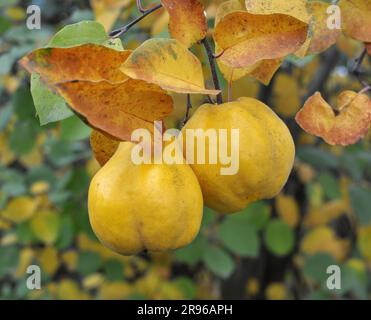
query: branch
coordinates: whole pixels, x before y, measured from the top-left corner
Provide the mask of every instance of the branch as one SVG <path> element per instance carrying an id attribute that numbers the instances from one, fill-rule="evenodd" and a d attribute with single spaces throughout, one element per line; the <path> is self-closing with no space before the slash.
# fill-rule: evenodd
<path id="1" fill-rule="evenodd" d="M 114 39 L 119 37 L 123 34 L 125 33 L 135 25 L 148 15 L 161 8 L 162 6 L 162 4 L 158 4 L 152 8 L 144 11 L 141 16 L 140 16 L 128 24 L 118 29 L 114 30 L 109 33 L 109 36 Z"/>
<path id="2" fill-rule="evenodd" d="M 143 6 L 141 0 L 136 0 L 136 4 L 139 11 L 143 14 L 147 11 Z"/>
<path id="3" fill-rule="evenodd" d="M 367 49 L 365 48 L 362 52 L 360 56 L 354 61 L 356 61 L 355 65 L 352 70 L 352 72 L 364 88 L 363 88 L 362 92 L 366 92 L 366 91 L 370 90 L 370 84 L 362 78 L 362 74 L 361 67 L 363 62 L 365 58 L 367 53 Z"/>
<path id="4" fill-rule="evenodd" d="M 185 117 L 183 121 L 182 122 L 181 127 L 183 127 L 187 122 L 189 120 L 190 110 L 192 107 L 191 98 L 190 94 L 187 94 L 187 108 Z"/>
<path id="5" fill-rule="evenodd" d="M 213 80 L 215 89 L 217 90 L 221 90 L 221 89 L 217 73 L 216 69 L 215 58 L 211 47 L 207 39 L 205 38 L 201 41 L 206 51 L 208 58 L 212 75 Z M 222 93 L 219 93 L 217 96 L 217 103 L 219 104 L 223 104 Z"/>

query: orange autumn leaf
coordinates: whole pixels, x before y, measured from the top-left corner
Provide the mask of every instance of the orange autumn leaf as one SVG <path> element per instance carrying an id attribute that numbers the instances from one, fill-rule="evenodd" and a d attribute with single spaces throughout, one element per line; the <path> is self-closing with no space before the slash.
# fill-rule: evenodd
<path id="1" fill-rule="evenodd" d="M 216 42 L 219 48 L 225 52 L 219 59 L 230 67 L 239 68 L 250 66 L 259 61 L 269 59 L 277 59 L 282 58 L 298 50 L 306 40 L 308 25 L 301 21 L 290 16 L 280 14 L 262 15 L 254 15 L 247 12 L 237 11 L 226 15 L 216 26 L 214 36 Z"/>
<path id="2" fill-rule="evenodd" d="M 367 95 L 363 94 L 358 94 L 352 91 L 343 91 L 338 98 L 338 107 L 336 111 L 324 100 L 319 92 L 316 93 L 307 100 L 304 106 L 297 114 L 295 119 L 302 129 L 311 134 L 323 138 L 329 145 L 342 145 L 344 146 L 355 143 L 366 135 L 371 125 L 371 102 Z"/>
<path id="3" fill-rule="evenodd" d="M 303 22 L 308 23 L 310 19 L 310 15 L 307 8 L 307 0 L 286 0 L 282 1 L 272 0 L 245 0 L 246 10 L 253 14 L 284 14 L 295 18 Z"/>
<path id="4" fill-rule="evenodd" d="M 95 158 L 102 167 L 112 156 L 113 156 L 117 149 L 119 145 L 120 141 L 97 130 L 93 130 L 90 137 L 90 144 Z"/>
<path id="5" fill-rule="evenodd" d="M 215 95 L 220 92 L 217 90 L 209 90 L 204 87 L 204 79 L 201 64 L 197 57 L 175 39 L 151 39 L 146 41 L 132 53 L 122 66 L 121 69 L 125 74 L 134 79 L 142 80 L 159 85 L 162 89 L 181 93 L 208 94 Z"/>
<path id="6" fill-rule="evenodd" d="M 319 1 L 308 2 L 308 9 L 311 15 L 310 26 L 309 25 L 310 31 L 307 40 L 297 54 L 297 55 L 302 57 L 306 55 L 314 54 L 322 52 L 326 50 L 334 44 L 335 44 L 337 40 L 341 33 L 340 29 L 330 29 L 327 25 L 328 16 L 327 9 L 329 5 L 326 3 Z"/>
<path id="7" fill-rule="evenodd" d="M 229 66 L 225 64 L 219 59 L 217 61 L 220 70 L 227 81 L 230 82 L 236 81 L 244 76 L 249 75 L 253 77 L 262 83 L 268 85 L 273 76 L 280 66 L 282 62 L 282 59 L 277 59 L 265 60 L 259 61 L 252 65 L 242 68 L 234 68 Z M 230 1 L 223 2 L 218 8 L 215 19 L 215 25 L 217 25 L 222 18 L 228 14 L 232 12 L 239 11 L 244 11 L 244 6 L 240 0 L 228 0 Z M 215 49 L 217 55 L 222 54 L 222 50 L 220 50 L 217 45 Z"/>
<path id="8" fill-rule="evenodd" d="M 131 141 L 131 132 L 136 129 L 143 128 L 153 132 L 153 122 L 164 118 L 172 112 L 173 106 L 172 98 L 156 85 L 148 83 L 144 81 L 130 79 L 122 83 L 113 84 L 106 81 L 95 82 L 83 81 L 72 81 L 57 84 L 58 91 L 72 108 L 79 114 L 85 118 L 90 125 L 107 133 L 121 140 Z"/>
<path id="9" fill-rule="evenodd" d="M 46 84 L 51 85 L 64 81 L 77 80 L 99 81 L 103 79 L 115 83 L 124 81 L 129 78 L 119 70 L 120 65 L 124 62 L 131 53 L 131 51 L 119 51 L 95 44 L 86 44 L 69 48 L 44 48 L 33 51 L 20 60 L 20 64 L 31 73 L 38 73 Z"/>
<path id="10" fill-rule="evenodd" d="M 367 42 L 371 42 L 371 5 L 370 0 L 340 0 L 338 4 L 341 9 L 342 27 L 343 32 L 351 37 L 360 41 Z"/>
<path id="11" fill-rule="evenodd" d="M 172 112 L 172 98 L 158 86 L 141 81 L 131 79 L 118 69 L 131 53 L 131 51 L 118 51 L 102 46 L 89 44 L 70 48 L 49 48 L 37 50 L 22 58 L 20 63 L 31 73 L 38 73 L 44 83 L 64 98 L 73 110 L 77 113 L 90 125 L 122 140 L 130 140 L 132 131 L 138 128 L 146 128 L 153 132 L 153 121 L 162 119 Z"/>
<path id="12" fill-rule="evenodd" d="M 189 47 L 193 44 L 205 38 L 207 31 L 207 21 L 204 12 L 204 6 L 197 0 L 184 0 L 180 1 L 172 0 L 161 0 L 162 4 L 168 12 L 170 17 L 169 26 L 169 30 L 172 37 L 176 39 L 185 46 Z"/>

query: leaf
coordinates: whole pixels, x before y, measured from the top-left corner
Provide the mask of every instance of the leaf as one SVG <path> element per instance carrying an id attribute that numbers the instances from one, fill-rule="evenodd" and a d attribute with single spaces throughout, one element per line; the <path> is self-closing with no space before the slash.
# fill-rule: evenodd
<path id="1" fill-rule="evenodd" d="M 345 34 L 353 38 L 363 42 L 371 42 L 371 18 L 370 20 L 371 12 L 371 6 L 369 0 L 340 0 L 338 4 L 340 8 L 342 15 L 342 29 Z"/>
<path id="2" fill-rule="evenodd" d="M 58 213 L 51 211 L 40 211 L 32 218 L 31 223 L 31 228 L 35 236 L 40 240 L 46 244 L 50 244 L 54 243 L 57 239 L 59 233 L 60 221 Z"/>
<path id="3" fill-rule="evenodd" d="M 264 15 L 254 15 L 247 12 L 237 11 L 226 15 L 216 26 L 214 36 L 216 43 L 224 52 L 219 59 L 230 67 L 239 68 L 250 66 L 259 61 L 269 59 L 280 59 L 298 50 L 305 41 L 307 33 L 308 25 L 290 16 L 280 14 Z"/>
<path id="4" fill-rule="evenodd" d="M 339 165 L 340 163 L 338 158 L 333 154 L 325 150 L 323 150 L 313 147 L 301 147 L 302 148 L 299 148 L 297 154 L 299 158 L 303 160 L 303 161 L 321 169 L 336 169 Z"/>
<path id="5" fill-rule="evenodd" d="M 368 260 L 371 261 L 371 226 L 362 226 L 358 231 L 358 233 L 357 246 L 362 256 Z"/>
<path id="6" fill-rule="evenodd" d="M 14 198 L 8 202 L 7 207 L 0 212 L 0 216 L 12 222 L 19 223 L 23 222 L 30 219 L 35 213 L 38 205 L 38 202 L 30 197 L 26 196 L 22 196 L 20 197 Z"/>
<path id="7" fill-rule="evenodd" d="M 129 79 L 119 69 L 120 65 L 127 59 L 131 52 L 129 51 L 119 51 L 95 44 L 84 44 L 75 47 L 67 48 L 44 48 L 33 51 L 20 60 L 20 64 L 31 73 L 38 73 L 44 82 L 53 89 L 55 84 L 68 81 L 77 80 L 97 81 L 106 80 L 112 83 L 119 83 Z"/>
<path id="8" fill-rule="evenodd" d="M 87 275 L 92 273 L 96 271 L 101 267 L 103 262 L 102 261 L 101 257 L 97 253 L 89 251 L 81 251 L 79 255 L 77 265 L 77 271 L 83 275 Z"/>
<path id="9" fill-rule="evenodd" d="M 354 185 L 349 188 L 349 194 L 351 202 L 351 205 L 359 220 L 362 225 L 366 225 L 371 223 L 371 196 L 370 198 L 371 191 L 369 188 L 359 187 Z"/>
<path id="10" fill-rule="evenodd" d="M 207 248 L 207 240 L 199 234 L 193 242 L 189 245 L 183 248 L 177 249 L 175 252 L 175 256 L 177 261 L 185 263 L 190 265 L 193 266 L 201 260 Z"/>
<path id="11" fill-rule="evenodd" d="M 266 228 L 264 235 L 264 239 L 266 245 L 270 251 L 278 256 L 284 256 L 290 253 L 294 246 L 294 235 L 293 231 L 286 223 L 279 219 L 275 219 L 270 221 Z"/>
<path id="12" fill-rule="evenodd" d="M 197 0 L 184 0 L 180 1 L 172 0 L 161 0 L 162 5 L 168 12 L 170 17 L 169 26 L 169 30 L 172 37 L 176 39 L 185 46 L 189 47 L 193 44 L 205 38 L 207 31 L 207 21 L 204 12 L 204 6 Z"/>
<path id="13" fill-rule="evenodd" d="M 103 131 L 121 140 L 131 141 L 131 132 L 136 129 L 146 129 L 153 133 L 154 129 L 154 121 L 164 119 L 172 110 L 172 98 L 158 86 L 141 81 L 130 79 L 120 84 L 112 84 L 106 81 L 95 82 L 83 81 L 74 81 L 62 83 L 57 85 L 58 90 L 72 108 L 85 119 L 92 127 Z"/>
<path id="14" fill-rule="evenodd" d="M 68 103 L 72 109 L 84 118 L 93 127 L 104 131 L 122 140 L 130 140 L 132 130 L 139 128 L 146 128 L 153 132 L 153 121 L 162 119 L 172 112 L 172 99 L 167 93 L 155 85 L 136 80 L 130 79 L 118 69 L 129 55 L 131 51 L 117 51 L 106 47 L 93 44 L 87 44 L 71 48 L 53 48 L 36 50 L 22 59 L 21 64 L 31 72 L 40 73 L 42 80 L 61 95 Z M 96 68 L 91 68 L 92 63 Z"/>
<path id="15" fill-rule="evenodd" d="M 109 39 L 109 38 L 104 28 L 100 23 L 93 21 L 83 21 L 78 23 L 65 26 L 65 27 L 55 34 L 48 44 L 47 47 L 51 48 L 52 47 L 66 48 L 88 43 L 95 44 L 101 44 Z"/>
<path id="16" fill-rule="evenodd" d="M 40 121 L 40 125 L 44 125 L 50 123 L 66 119 L 74 114 L 67 106 L 63 98 L 55 94 L 48 89 L 42 82 L 39 74 L 31 74 L 31 92 L 35 107 L 37 115 Z"/>
<path id="17" fill-rule="evenodd" d="M 221 249 L 215 246 L 209 246 L 205 252 L 203 260 L 208 269 L 209 269 L 218 276 L 223 277 L 221 278 L 226 278 L 231 275 L 235 267 L 235 264 L 231 257 Z"/>
<path id="18" fill-rule="evenodd" d="M 275 199 L 275 204 L 276 210 L 281 219 L 287 223 L 291 228 L 296 227 L 299 221 L 300 217 L 300 210 L 299 206 L 294 197 L 289 195 L 285 195 L 281 193 Z"/>
<path id="19" fill-rule="evenodd" d="M 271 0 L 245 0 L 246 9 L 249 13 L 256 14 L 262 14 L 266 15 L 273 14 L 284 14 L 295 18 L 307 24 L 310 20 L 310 15 L 307 8 L 307 0 L 287 0 L 283 1 Z"/>
<path id="20" fill-rule="evenodd" d="M 324 100 L 318 91 L 305 102 L 304 106 L 297 114 L 295 119 L 302 129 L 311 134 L 323 138 L 329 145 L 342 145 L 344 146 L 355 143 L 366 135 L 371 124 L 371 102 L 366 94 L 358 94 L 352 91 L 343 91 L 338 98 L 338 102 L 337 115 L 328 103 Z"/>
<path id="21" fill-rule="evenodd" d="M 315 281 L 322 283 L 326 282 L 327 279 L 329 275 L 326 273 L 328 266 L 336 264 L 336 262 L 333 258 L 333 257 L 327 254 L 323 253 L 317 253 L 317 254 L 309 256 L 306 258 L 304 263 L 303 270 L 304 275 L 309 278 Z"/>
<path id="22" fill-rule="evenodd" d="M 337 29 L 332 29 L 328 27 L 327 22 L 329 16 L 327 12 L 327 8 L 329 7 L 329 4 L 319 1 L 313 1 L 308 3 L 308 9 L 311 14 L 311 18 L 309 27 L 310 31 L 306 43 L 302 47 L 296 54 L 302 57 L 306 55 L 316 54 L 322 52 L 326 50 L 334 44 L 335 44 L 337 40 L 341 33 L 341 30 Z"/>
<path id="23" fill-rule="evenodd" d="M 85 139 L 90 136 L 91 130 L 91 128 L 86 125 L 76 116 L 73 116 L 69 118 L 61 121 L 60 124 L 60 136 L 61 140 L 68 141 L 84 140 Z"/>
<path id="24" fill-rule="evenodd" d="M 105 134 L 97 130 L 93 130 L 90 137 L 90 143 L 94 156 L 100 165 L 103 166 L 114 154 L 118 147 L 120 142 L 116 139 Z"/>
<path id="25" fill-rule="evenodd" d="M 104 27 L 107 32 L 111 30 L 112 26 L 114 25 L 122 10 L 126 6 L 130 4 L 131 0 L 91 0 L 91 5 L 95 15 L 97 21 Z"/>
<path id="26" fill-rule="evenodd" d="M 371 56 L 371 43 L 365 43 L 366 48 L 369 56 L 370 54 Z"/>
<path id="27" fill-rule="evenodd" d="M 224 222 L 220 225 L 219 232 L 219 236 L 222 241 L 226 247 L 236 254 L 243 256 L 256 257 L 259 251 L 259 241 L 258 236 L 254 228 L 246 223 L 244 225 L 235 219 L 227 217 Z"/>
<path id="28" fill-rule="evenodd" d="M 162 89 L 181 93 L 218 94 L 219 90 L 209 90 L 205 89 L 201 63 L 194 55 L 176 40 L 172 39 L 151 39 L 146 41 L 132 53 L 122 66 L 120 70 L 131 78 L 142 80 L 159 85 Z"/>

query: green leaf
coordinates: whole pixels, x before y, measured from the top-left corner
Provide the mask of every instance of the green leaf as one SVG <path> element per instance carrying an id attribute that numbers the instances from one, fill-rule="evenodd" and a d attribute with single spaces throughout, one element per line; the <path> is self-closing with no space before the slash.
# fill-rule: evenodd
<path id="1" fill-rule="evenodd" d="M 313 147 L 300 147 L 297 152 L 298 157 L 303 161 L 312 165 L 317 168 L 323 169 L 330 168 L 337 168 L 339 165 L 339 159 L 334 155 L 327 151 L 323 150 Z"/>
<path id="2" fill-rule="evenodd" d="M 335 260 L 329 255 L 323 253 L 319 253 L 311 256 L 308 256 L 305 260 L 303 271 L 304 275 L 309 278 L 322 284 L 326 283 L 326 281 L 329 275 L 328 275 L 326 271 L 328 266 L 336 264 Z"/>
<path id="3" fill-rule="evenodd" d="M 35 145 L 37 135 L 40 130 L 38 123 L 33 119 L 26 120 L 17 122 L 11 134 L 8 142 L 9 146 L 14 153 L 18 155 L 23 155 L 27 154 L 31 152 Z"/>
<path id="4" fill-rule="evenodd" d="M 197 291 L 197 289 L 195 285 L 192 280 L 186 277 L 177 277 L 174 282 L 177 286 L 182 292 L 185 298 L 186 299 L 190 300 L 195 298 Z"/>
<path id="5" fill-rule="evenodd" d="M 327 173 L 323 174 L 318 175 L 318 180 L 321 185 L 324 192 L 327 197 L 332 200 L 339 199 L 341 198 L 341 192 L 339 186 L 339 184 L 335 177 L 331 174 Z"/>
<path id="6" fill-rule="evenodd" d="M 43 125 L 54 122 L 62 120 L 72 116 L 73 112 L 68 108 L 63 98 L 51 92 L 42 82 L 39 75 L 35 74 L 31 74 L 31 92 L 33 99 L 37 115 L 39 118 L 40 124 Z"/>
<path id="7" fill-rule="evenodd" d="M 284 256 L 288 254 L 293 249 L 294 243 L 294 235 L 293 231 L 285 222 L 280 219 L 275 219 L 270 221 L 265 230 L 264 237 L 265 243 L 268 249 L 273 253 L 278 256 Z"/>
<path id="8" fill-rule="evenodd" d="M 224 251 L 220 248 L 215 246 L 209 246 L 205 252 L 203 260 L 208 269 L 218 276 L 222 278 L 226 278 L 230 276 L 235 268 L 235 264 L 231 257 Z"/>
<path id="9" fill-rule="evenodd" d="M 86 43 L 101 44 L 109 39 L 109 38 L 104 28 L 100 23 L 93 21 L 84 21 L 69 25 L 68 25 L 55 34 L 46 47 L 71 47 L 81 45 Z"/>
<path id="10" fill-rule="evenodd" d="M 253 227 L 246 223 L 242 223 L 236 219 L 232 216 L 228 216 L 220 226 L 219 232 L 219 236 L 225 246 L 234 253 L 243 256 L 257 257 L 259 248 L 259 239 L 257 233 Z"/>
<path id="11" fill-rule="evenodd" d="M 123 278 L 123 265 L 120 261 L 112 259 L 109 259 L 104 265 L 105 277 L 106 275 L 107 280 L 112 281 L 121 281 Z"/>
<path id="12" fill-rule="evenodd" d="M 177 261 L 182 262 L 188 264 L 192 266 L 199 262 L 202 258 L 206 249 L 207 243 L 206 239 L 200 234 L 199 234 L 193 242 L 189 245 L 185 247 L 176 250 L 175 252 L 175 256 Z"/>
<path id="13" fill-rule="evenodd" d="M 87 138 L 89 137 L 91 132 L 91 128 L 86 125 L 75 115 L 67 119 L 61 121 L 61 127 L 60 125 L 61 133 L 61 140 L 70 141 L 82 140 Z"/>
<path id="14" fill-rule="evenodd" d="M 371 223 L 371 189 L 353 185 L 349 189 L 349 194 L 351 202 L 352 207 L 354 210 L 361 224 L 364 225 Z"/>
<path id="15" fill-rule="evenodd" d="M 78 272 L 82 274 L 83 275 L 87 275 L 96 272 L 102 265 L 102 260 L 98 253 L 91 252 L 87 251 L 83 251 L 82 253 L 81 251 L 78 259 L 77 268 Z"/>
<path id="16" fill-rule="evenodd" d="M 27 120 L 30 118 L 35 116 L 34 105 L 32 97 L 29 89 L 24 87 L 19 87 L 12 97 L 12 102 L 15 114 L 16 114 L 19 120 Z"/>
<path id="17" fill-rule="evenodd" d="M 70 215 L 65 214 L 61 216 L 59 236 L 57 240 L 56 247 L 59 249 L 65 249 L 69 247 L 72 243 L 74 239 L 74 235 L 75 230 L 72 218 L 71 219 Z"/>
<path id="18" fill-rule="evenodd" d="M 1 278 L 13 271 L 16 267 L 18 263 L 18 257 L 19 259 L 18 250 L 16 246 L 7 246 L 5 247 L 0 247 L 0 255 L 1 259 L 0 268 L 0 278 Z"/>

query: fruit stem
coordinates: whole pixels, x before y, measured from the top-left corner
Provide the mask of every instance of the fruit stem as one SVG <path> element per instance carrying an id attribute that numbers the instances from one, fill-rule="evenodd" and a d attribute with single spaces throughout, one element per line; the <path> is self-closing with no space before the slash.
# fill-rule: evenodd
<path id="1" fill-rule="evenodd" d="M 215 58 L 211 47 L 206 37 L 201 41 L 206 51 L 208 58 L 212 75 L 213 80 L 215 89 L 217 90 L 221 90 L 221 89 L 216 69 Z M 217 104 L 221 104 L 223 103 L 222 94 L 221 92 L 216 96 L 217 100 Z"/>
<path id="2" fill-rule="evenodd" d="M 109 33 L 109 35 L 112 39 L 120 37 L 121 35 L 125 33 L 135 25 L 148 15 L 157 10 L 161 8 L 162 8 L 162 4 L 159 4 L 149 9 L 142 12 L 141 9 L 139 9 L 142 13 L 143 14 L 128 24 L 120 28 L 114 30 Z"/>
<path id="3" fill-rule="evenodd" d="M 190 94 L 187 94 L 187 108 L 185 117 L 182 123 L 182 127 L 186 124 L 189 119 L 190 111 L 190 110 L 192 107 L 191 98 Z"/>

